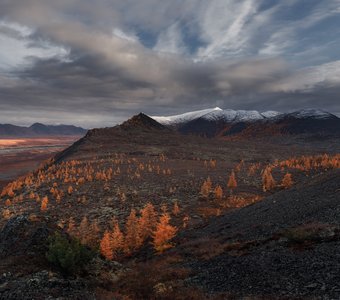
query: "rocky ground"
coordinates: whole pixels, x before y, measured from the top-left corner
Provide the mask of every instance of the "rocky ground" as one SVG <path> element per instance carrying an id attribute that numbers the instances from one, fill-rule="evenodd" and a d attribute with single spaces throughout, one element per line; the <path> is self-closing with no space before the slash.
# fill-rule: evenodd
<path id="1" fill-rule="evenodd" d="M 277 193 L 255 204 L 214 219 L 206 227 L 184 233 L 181 237 L 182 241 L 181 245 L 177 247 L 177 251 L 182 250 L 192 261 L 188 264 L 195 274 L 188 282 L 195 285 L 202 286 L 211 293 L 228 291 L 240 296 L 249 296 L 254 297 L 267 296 L 271 298 L 294 299 L 339 299 L 340 295 L 339 272 L 340 252 L 340 170 L 320 175 L 289 190 Z M 214 247 L 205 253 L 201 250 L 208 247 L 209 239 Z M 195 258 L 195 252 L 200 259 Z"/>

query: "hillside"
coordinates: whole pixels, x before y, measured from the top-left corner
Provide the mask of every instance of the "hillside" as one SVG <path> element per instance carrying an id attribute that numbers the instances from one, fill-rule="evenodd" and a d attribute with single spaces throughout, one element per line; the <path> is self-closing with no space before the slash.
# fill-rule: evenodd
<path id="1" fill-rule="evenodd" d="M 192 284 L 203 286 L 211 292 L 222 292 L 227 290 L 240 296 L 250 296 L 254 297 L 265 295 L 271 299 L 279 296 L 284 297 L 317 297 L 317 299 L 336 299 L 339 295 L 338 269 L 339 265 L 340 227 L 338 215 L 340 208 L 340 170 L 321 175 L 297 185 L 293 188 L 276 193 L 259 202 L 239 210 L 228 213 L 211 221 L 206 227 L 186 232 L 178 238 L 177 254 L 185 255 L 192 254 L 188 258 L 189 262 L 184 265 L 194 270 L 195 276 L 187 280 Z"/>
<path id="2" fill-rule="evenodd" d="M 48 294 L 87 299 L 207 299 L 242 299 L 246 296 L 273 299 L 283 297 L 302 299 L 316 296 L 322 299 L 336 298 L 339 294 L 335 271 L 338 267 L 336 256 L 340 223 L 337 215 L 339 195 L 340 139 L 307 139 L 302 135 L 259 137 L 251 139 L 231 140 L 182 134 L 173 128 L 161 124 L 144 114 L 140 114 L 115 127 L 89 130 L 85 136 L 34 172 L 17 180 L 5 187 L 0 196 L 1 221 L 0 242 L 0 273 L 12 272 L 0 279 L 0 296 L 6 299 L 18 297 L 43 298 Z M 50 238 L 56 232 L 69 241 L 76 239 L 93 254 L 92 258 L 69 276 L 61 266 L 46 259 Z M 311 276 L 312 269 L 321 279 L 316 282 Z M 274 276 L 276 266 L 283 270 Z M 291 276 L 300 276 L 295 282 Z M 34 279 L 36 286 L 30 285 Z"/>

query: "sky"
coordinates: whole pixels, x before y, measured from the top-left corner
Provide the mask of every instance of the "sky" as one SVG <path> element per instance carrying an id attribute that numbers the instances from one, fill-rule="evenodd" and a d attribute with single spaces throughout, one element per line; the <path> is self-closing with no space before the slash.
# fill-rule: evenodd
<path id="1" fill-rule="evenodd" d="M 340 0 L 170 0 L 0 0 L 0 123 L 27 125 L 37 122 L 49 124 L 74 124 L 89 128 L 114 125 L 141 111 L 151 115 L 169 115 L 218 106 L 225 109 L 274 110 L 283 112 L 306 108 L 319 108 L 340 115 Z"/>

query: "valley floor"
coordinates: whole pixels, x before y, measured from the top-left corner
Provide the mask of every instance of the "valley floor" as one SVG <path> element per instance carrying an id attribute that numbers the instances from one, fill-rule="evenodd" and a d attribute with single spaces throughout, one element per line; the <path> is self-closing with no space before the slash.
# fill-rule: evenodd
<path id="1" fill-rule="evenodd" d="M 46 160 L 52 157 L 70 145 L 80 137 L 57 137 L 53 138 L 49 137 L 50 138 L 0 138 L 0 189 L 2 189 L 5 185 L 19 177 L 35 170 L 42 163 Z"/>

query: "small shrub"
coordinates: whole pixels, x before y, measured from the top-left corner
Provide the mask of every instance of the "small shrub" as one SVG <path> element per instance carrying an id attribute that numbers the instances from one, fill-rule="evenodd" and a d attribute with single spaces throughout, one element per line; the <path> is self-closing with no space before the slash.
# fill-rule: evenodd
<path id="1" fill-rule="evenodd" d="M 49 242 L 48 249 L 46 256 L 47 260 L 59 268 L 64 272 L 68 274 L 76 273 L 82 269 L 93 257 L 94 253 L 83 245 L 77 240 L 68 238 L 69 237 L 64 236 L 59 233 L 55 233 L 54 235 L 49 237 L 48 242 Z"/>

